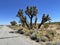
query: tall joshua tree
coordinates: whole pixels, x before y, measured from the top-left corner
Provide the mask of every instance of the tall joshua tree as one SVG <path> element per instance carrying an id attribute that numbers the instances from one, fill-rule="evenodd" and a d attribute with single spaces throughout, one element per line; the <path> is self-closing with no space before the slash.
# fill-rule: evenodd
<path id="1" fill-rule="evenodd" d="M 39 24 L 38 28 L 40 28 L 42 24 L 43 24 L 48 21 L 51 20 L 48 14 L 47 15 L 43 14 L 41 23 Z"/>
<path id="2" fill-rule="evenodd" d="M 35 6 L 28 7 L 28 5 L 25 12 L 29 17 L 30 19 L 30 29 L 32 29 L 32 19 L 35 15 L 36 16 L 38 10 L 37 10 Z"/>

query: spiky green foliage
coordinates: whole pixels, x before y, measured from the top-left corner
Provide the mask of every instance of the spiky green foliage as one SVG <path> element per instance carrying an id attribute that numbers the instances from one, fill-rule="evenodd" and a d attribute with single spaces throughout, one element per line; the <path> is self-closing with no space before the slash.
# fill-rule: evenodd
<path id="1" fill-rule="evenodd" d="M 36 6 L 27 7 L 29 6 L 27 6 L 25 13 L 29 16 L 30 20 L 30 27 L 32 30 L 32 19 L 35 15 L 36 16 L 38 9 L 37 11 Z"/>

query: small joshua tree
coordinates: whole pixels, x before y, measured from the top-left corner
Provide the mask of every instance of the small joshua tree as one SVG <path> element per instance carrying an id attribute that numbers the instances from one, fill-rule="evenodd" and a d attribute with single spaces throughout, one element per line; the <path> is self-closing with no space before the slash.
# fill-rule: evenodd
<path id="1" fill-rule="evenodd" d="M 43 14 L 41 23 L 39 24 L 38 28 L 42 27 L 40 26 L 51 19 L 50 18 L 48 14 L 45 16 L 45 14 Z"/>

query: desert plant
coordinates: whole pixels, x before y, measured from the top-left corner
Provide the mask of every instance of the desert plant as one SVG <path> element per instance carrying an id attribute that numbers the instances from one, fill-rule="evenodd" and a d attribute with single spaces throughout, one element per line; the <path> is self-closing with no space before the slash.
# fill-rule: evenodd
<path id="1" fill-rule="evenodd" d="M 18 22 L 21 22 L 23 27 L 26 25 L 28 28 L 29 26 L 27 23 L 26 16 L 23 15 L 23 9 L 19 9 L 17 16 L 18 18 L 19 16 L 20 21 Z"/>
<path id="2" fill-rule="evenodd" d="M 49 23 L 45 23 L 44 26 L 45 30 L 46 29 L 49 27 Z"/>
<path id="3" fill-rule="evenodd" d="M 52 42 L 47 42 L 46 45 L 53 45 Z"/>
<path id="4" fill-rule="evenodd" d="M 53 45 L 60 45 L 60 41 L 56 41 Z"/>
<path id="5" fill-rule="evenodd" d="M 36 42 L 41 42 L 39 41 L 44 42 L 48 40 L 48 38 L 43 35 L 42 31 L 38 31 L 37 35 L 36 33 L 37 40 L 36 38 Z"/>
<path id="6" fill-rule="evenodd" d="M 24 28 L 20 29 L 16 32 L 18 33 L 23 34 L 26 32 L 22 29 Z"/>
<path id="7" fill-rule="evenodd" d="M 45 16 L 45 14 L 43 14 L 41 23 L 39 24 L 38 28 L 42 27 L 40 26 L 51 19 L 50 18 L 48 14 Z"/>
<path id="8" fill-rule="evenodd" d="M 12 21 L 10 22 L 12 26 L 16 25 L 17 24 L 16 21 Z"/>
<path id="9" fill-rule="evenodd" d="M 27 7 L 29 6 L 27 6 L 25 13 L 29 16 L 30 20 L 30 27 L 32 30 L 32 19 L 35 15 L 36 17 L 37 11 L 36 6 Z"/>
<path id="10" fill-rule="evenodd" d="M 19 16 L 20 20 L 19 22 L 21 22 L 24 27 L 25 23 L 25 17 L 23 15 L 23 9 L 19 9 L 17 16 L 18 18 Z"/>
<path id="11" fill-rule="evenodd" d="M 50 34 L 54 37 L 56 33 L 56 31 L 54 30 L 49 30 L 48 29 L 47 34 Z"/>
<path id="12" fill-rule="evenodd" d="M 50 40 L 48 41 L 52 41 L 56 33 L 56 31 L 54 30 L 47 30 L 46 35 L 45 36 Z"/>

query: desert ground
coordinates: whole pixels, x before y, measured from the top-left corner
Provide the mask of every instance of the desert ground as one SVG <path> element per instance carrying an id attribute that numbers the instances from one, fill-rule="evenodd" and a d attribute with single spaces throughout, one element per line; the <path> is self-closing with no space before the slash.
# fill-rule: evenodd
<path id="1" fill-rule="evenodd" d="M 9 33 L 10 31 L 14 31 L 14 30 L 6 26 L 0 26 L 0 45 L 41 45 L 37 43 L 36 42 L 31 40 L 27 37 L 22 35 L 13 33 Z"/>
<path id="2" fill-rule="evenodd" d="M 52 45 L 52 44 L 56 45 L 60 45 L 60 29 L 59 25 L 55 24 L 51 25 L 50 25 L 48 29 L 53 30 L 57 31 L 56 32 L 56 35 L 54 37 L 52 41 L 41 42 L 37 42 L 33 40 L 32 41 L 28 35 L 27 37 L 25 33 L 25 36 L 24 34 L 16 33 L 17 30 L 18 32 L 18 28 L 22 29 L 21 28 L 23 27 L 20 27 L 16 26 L 18 27 L 14 26 L 5 26 L 7 25 L 3 26 L 5 25 L 1 26 L 0 27 L 0 45 Z M 43 30 L 44 34 L 46 33 L 44 32 Z M 25 30 L 24 28 L 23 30 Z M 28 32 L 28 30 L 26 31 Z M 13 33 L 14 31 L 15 33 Z M 26 33 L 28 34 L 30 33 Z M 36 32 L 37 32 L 37 31 L 36 30 Z M 39 33 L 39 35 L 40 35 L 40 34 Z"/>
<path id="3" fill-rule="evenodd" d="M 47 31 L 50 30 L 50 33 L 51 31 L 52 33 L 51 29 L 52 30 L 55 31 L 56 31 L 56 33 L 54 37 L 55 38 L 50 37 L 53 39 L 52 41 L 41 42 L 42 41 L 38 42 L 39 44 L 40 45 L 48 45 L 45 43 L 51 44 L 50 45 L 54 44 L 53 45 L 60 45 L 60 25 L 58 24 L 53 24 L 49 25 L 49 27 L 47 29 L 47 30 L 44 30 Z M 19 29 L 20 28 L 21 29 L 23 27 L 19 26 L 21 27 L 17 26 L 7 26 L 9 27 L 14 30 L 14 31 Z M 43 29 L 43 32 L 36 29 L 36 33 L 38 30 L 38 32 L 42 32 L 43 34 L 47 33 L 45 32 L 44 31 Z M 25 28 L 23 28 L 23 31 L 29 32 L 29 30 L 25 30 Z M 41 36 L 40 35 L 39 33 L 37 37 Z M 45 28 L 43 27 L 42 25 L 41 29 Z M 23 34 L 24 37 L 26 34 Z M 49 33 L 47 35 L 49 34 L 49 36 L 51 35 Z M 33 31 L 35 34 L 34 30 Z M 29 35 L 28 37 L 30 38 Z M 51 42 L 52 44 L 49 43 Z M 27 34 L 29 34 L 28 32 Z M 18 29 L 18 27 L 19 27 L 19 28 Z M 34 36 L 34 35 L 33 34 L 33 36 Z M 26 35 L 26 37 L 27 37 L 27 36 Z M 55 44 L 55 43 L 56 43 L 57 44 Z"/>

